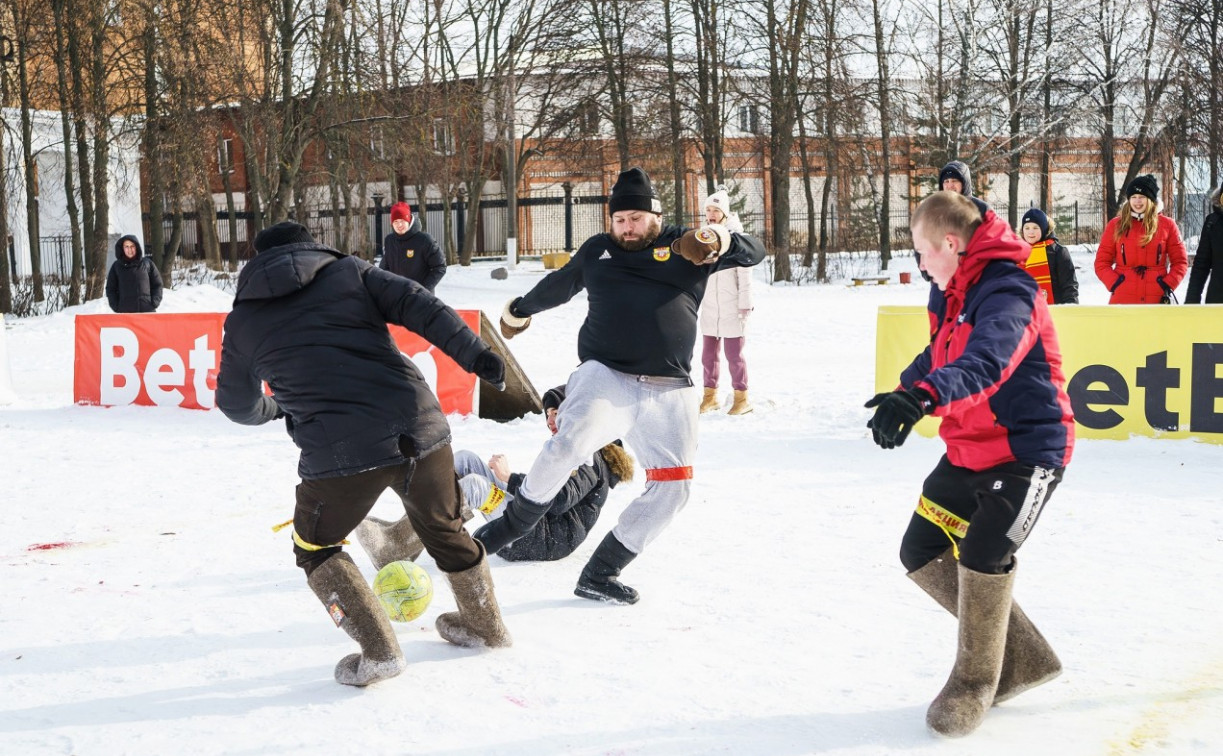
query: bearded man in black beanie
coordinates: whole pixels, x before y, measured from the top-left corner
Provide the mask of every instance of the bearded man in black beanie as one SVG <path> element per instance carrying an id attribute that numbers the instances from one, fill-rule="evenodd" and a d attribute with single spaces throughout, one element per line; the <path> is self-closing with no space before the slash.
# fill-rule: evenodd
<path id="1" fill-rule="evenodd" d="M 611 231 L 588 238 L 567 265 L 543 278 L 530 292 L 509 302 L 502 313 L 501 332 L 509 339 L 527 329 L 533 315 L 563 304 L 584 288 L 588 293 L 588 312 L 578 337 L 579 366 L 569 379 L 557 432 L 544 446 L 503 515 L 477 531 L 476 536 L 493 554 L 532 530 L 574 470 L 615 439 L 624 439 L 646 471 L 645 491 L 626 508 L 615 527 L 596 548 L 577 581 L 576 596 L 631 605 L 639 599 L 636 591 L 617 580 L 622 569 L 656 537 L 688 501 L 693 475 L 699 398 L 690 376 L 691 359 L 697 333 L 697 312 L 711 273 L 730 266 L 756 266 L 766 254 L 760 241 L 715 224 L 692 230 L 662 223 L 662 206 L 648 176 L 640 167 L 621 172 L 609 196 Z"/>
<path id="2" fill-rule="evenodd" d="M 508 646 L 512 641 L 501 620 L 484 551 L 463 527 L 447 419 L 420 371 L 394 344 L 386 324 L 396 323 L 424 337 L 466 370 L 503 388 L 504 363 L 450 308 L 417 283 L 316 242 L 302 225 L 286 220 L 257 234 L 254 244 L 258 255 L 241 270 L 232 312 L 227 316 L 216 393 L 217 406 L 234 422 L 253 426 L 283 417 L 290 435 L 301 450 L 293 535 L 295 560 L 336 624 L 360 645 L 361 652 L 343 657 L 334 669 L 337 682 L 361 687 L 399 674 L 406 664 L 387 615 L 342 544 L 388 487 L 402 499 L 406 512 L 399 529 L 418 536 L 450 581 L 460 611 L 441 615 L 436 622 L 440 636 L 460 646 Z M 386 562 L 397 560 L 394 527 L 390 545 L 380 551 Z M 261 391 L 265 380 L 273 396 Z"/>

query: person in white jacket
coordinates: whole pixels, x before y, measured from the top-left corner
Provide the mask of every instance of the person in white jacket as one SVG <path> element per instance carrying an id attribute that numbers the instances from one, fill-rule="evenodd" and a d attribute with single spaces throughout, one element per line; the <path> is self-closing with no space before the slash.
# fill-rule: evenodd
<path id="1" fill-rule="evenodd" d="M 702 356 L 704 392 L 700 410 L 701 414 L 721 407 L 717 392 L 720 367 L 720 348 L 724 348 L 733 390 L 733 402 L 728 414 L 738 415 L 753 411 L 747 396 L 747 368 L 744 353 L 746 322 L 753 308 L 751 293 L 751 269 L 736 267 L 721 270 L 710 277 L 700 312 L 700 326 L 702 334 Z M 722 224 L 733 233 L 743 233 L 743 227 L 736 214 L 731 211 L 729 193 L 721 188 L 706 200 L 704 207 L 707 223 Z"/>

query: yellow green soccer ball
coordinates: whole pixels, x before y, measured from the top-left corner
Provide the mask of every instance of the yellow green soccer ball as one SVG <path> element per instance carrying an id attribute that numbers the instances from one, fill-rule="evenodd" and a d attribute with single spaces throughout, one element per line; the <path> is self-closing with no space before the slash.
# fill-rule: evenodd
<path id="1" fill-rule="evenodd" d="M 391 620 L 397 622 L 409 622 L 418 618 L 426 611 L 433 594 L 432 582 L 427 572 L 412 561 L 403 560 L 389 563 L 378 572 L 373 582 L 373 590 Z"/>

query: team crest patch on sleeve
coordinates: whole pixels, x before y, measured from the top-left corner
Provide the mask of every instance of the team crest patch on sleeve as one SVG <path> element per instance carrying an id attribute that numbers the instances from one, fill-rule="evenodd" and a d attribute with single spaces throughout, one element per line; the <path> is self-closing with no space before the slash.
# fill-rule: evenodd
<path id="1" fill-rule="evenodd" d="M 718 238 L 717 234 L 714 230 L 707 227 L 702 227 L 695 232 L 695 239 L 700 242 L 707 244 L 713 244 L 718 242 Z"/>
<path id="2" fill-rule="evenodd" d="M 658 247 L 653 249 L 653 255 L 654 259 L 660 262 L 666 262 L 671 255 L 670 248 L 668 247 Z"/>

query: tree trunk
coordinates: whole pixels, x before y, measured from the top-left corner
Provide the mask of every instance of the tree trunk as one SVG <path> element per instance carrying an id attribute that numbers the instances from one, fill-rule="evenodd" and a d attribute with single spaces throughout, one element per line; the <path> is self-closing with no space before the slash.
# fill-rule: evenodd
<path id="1" fill-rule="evenodd" d="M 64 161 L 63 165 L 66 206 L 69 218 L 72 254 L 72 263 L 67 304 L 73 306 L 81 303 L 83 276 L 83 244 L 80 232 L 80 211 L 77 201 L 72 166 L 71 98 L 68 86 L 69 78 L 64 31 L 66 20 L 63 0 L 55 0 L 52 6 L 54 16 L 56 44 L 57 91 L 60 108 L 61 128 L 64 150 Z"/>
<path id="2" fill-rule="evenodd" d="M 880 0 L 872 0 L 875 41 L 875 51 L 878 70 L 877 88 L 878 92 L 881 129 L 882 190 L 879 208 L 879 226 L 880 262 L 881 270 L 886 271 L 891 258 L 890 237 L 890 187 L 891 167 L 890 82 L 887 50 L 885 46 L 880 6 Z"/>
<path id="3" fill-rule="evenodd" d="M 33 132 L 31 94 L 29 81 L 28 60 L 25 44 L 19 44 L 17 56 L 22 135 L 22 154 L 24 173 L 24 185 L 26 200 L 26 213 L 28 244 L 31 267 L 34 302 L 42 302 L 45 298 L 41 265 L 41 260 L 37 164 L 33 150 Z"/>

